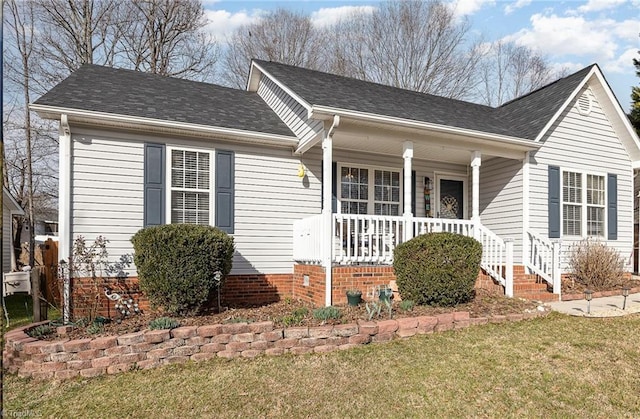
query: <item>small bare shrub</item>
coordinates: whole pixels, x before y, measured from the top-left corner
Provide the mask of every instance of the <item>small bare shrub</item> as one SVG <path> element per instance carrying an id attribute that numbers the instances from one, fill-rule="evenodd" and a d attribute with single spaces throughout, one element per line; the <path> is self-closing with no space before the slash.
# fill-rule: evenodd
<path id="1" fill-rule="evenodd" d="M 624 262 L 617 250 L 613 249 L 598 241 L 586 239 L 572 246 L 569 261 L 569 265 L 572 276 L 575 281 L 585 286 L 594 290 L 599 290 L 608 289 L 616 286 L 622 281 L 624 272 L 623 267 Z"/>

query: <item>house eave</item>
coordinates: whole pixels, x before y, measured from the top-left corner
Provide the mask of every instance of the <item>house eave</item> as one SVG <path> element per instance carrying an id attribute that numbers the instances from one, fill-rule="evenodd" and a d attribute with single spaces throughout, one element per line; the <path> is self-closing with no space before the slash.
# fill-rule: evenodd
<path id="1" fill-rule="evenodd" d="M 5 206 L 9 207 L 10 212 L 14 215 L 24 215 L 24 211 L 19 204 L 7 189 L 3 187 L 3 200 Z"/>
<path id="2" fill-rule="evenodd" d="M 117 114 L 35 104 L 29 104 L 30 110 L 37 112 L 39 116 L 45 119 L 59 120 L 62 114 L 66 114 L 70 123 L 86 125 L 95 125 L 120 129 L 142 130 L 146 132 L 171 133 L 204 137 L 220 136 L 228 139 L 279 146 L 294 147 L 298 146 L 298 139 L 293 136 L 287 136 L 276 134 L 197 124 Z"/>
<path id="3" fill-rule="evenodd" d="M 311 116 L 316 119 L 328 120 L 336 115 L 346 119 L 371 123 L 378 123 L 385 126 L 391 126 L 403 129 L 421 130 L 433 133 L 437 133 L 455 136 L 468 139 L 479 140 L 486 142 L 498 143 L 506 146 L 511 149 L 525 152 L 535 150 L 541 147 L 541 144 L 521 138 L 449 126 L 382 115 L 317 105 L 313 105 L 311 112 Z"/>

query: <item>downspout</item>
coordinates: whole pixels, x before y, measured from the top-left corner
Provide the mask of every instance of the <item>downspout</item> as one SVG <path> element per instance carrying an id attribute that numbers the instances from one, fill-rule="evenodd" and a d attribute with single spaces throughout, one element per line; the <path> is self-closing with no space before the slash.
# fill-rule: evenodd
<path id="1" fill-rule="evenodd" d="M 71 276 L 70 272 L 71 224 L 71 137 L 70 128 L 66 114 L 61 114 L 59 134 L 59 170 L 60 174 L 59 181 L 59 213 L 58 217 L 59 227 L 59 240 L 58 257 L 60 265 L 60 272 L 63 278 L 63 320 L 66 325 L 70 320 L 70 284 Z"/>
<path id="2" fill-rule="evenodd" d="M 322 142 L 323 156 L 323 210 L 322 215 L 325 235 L 324 240 L 323 263 L 325 271 L 325 306 L 332 306 L 332 270 L 333 236 L 332 189 L 332 185 L 335 180 L 332 177 L 332 164 L 333 160 L 332 145 L 332 137 L 335 130 L 339 125 L 340 119 L 339 115 L 334 115 L 333 122 Z"/>

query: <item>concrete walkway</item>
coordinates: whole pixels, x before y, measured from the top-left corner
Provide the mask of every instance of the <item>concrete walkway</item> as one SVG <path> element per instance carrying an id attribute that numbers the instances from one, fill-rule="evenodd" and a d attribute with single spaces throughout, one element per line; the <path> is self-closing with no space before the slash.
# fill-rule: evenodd
<path id="1" fill-rule="evenodd" d="M 587 301 L 583 299 L 579 300 L 564 301 L 548 303 L 552 310 L 571 315 L 586 317 L 611 317 L 622 316 L 634 313 L 640 313 L 640 293 L 631 294 L 627 297 L 625 311 L 622 310 L 624 299 L 623 295 L 595 298 L 590 303 L 590 314 L 587 314 L 588 306 Z"/>

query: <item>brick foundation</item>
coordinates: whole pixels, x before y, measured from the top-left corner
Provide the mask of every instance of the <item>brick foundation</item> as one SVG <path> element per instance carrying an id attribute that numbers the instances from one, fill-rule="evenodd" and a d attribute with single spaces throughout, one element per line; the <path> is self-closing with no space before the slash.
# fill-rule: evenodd
<path id="1" fill-rule="evenodd" d="M 370 322 L 360 321 L 356 323 L 330 326 L 278 328 L 271 322 L 222 324 L 182 327 L 171 330 L 148 330 L 117 336 L 107 336 L 90 339 L 47 341 L 38 340 L 27 336 L 26 331 L 44 322 L 34 324 L 6 333 L 3 355 L 4 367 L 8 372 L 36 379 L 55 379 L 62 380 L 77 377 L 90 377 L 107 374 L 114 374 L 135 369 L 148 369 L 167 364 L 206 360 L 216 357 L 233 358 L 239 357 L 252 358 L 261 355 L 320 353 L 349 349 L 357 346 L 409 337 L 416 335 L 464 328 L 474 325 L 522 320 L 542 316 L 548 313 L 536 311 L 488 318 L 470 318 L 470 312 L 458 312 L 429 316 L 385 320 Z M 58 329 L 60 334 L 66 332 L 66 325 Z"/>
<path id="2" fill-rule="evenodd" d="M 288 297 L 299 299 L 317 306 L 325 306 L 325 272 L 323 266 L 315 265 L 294 264 L 293 274 L 267 274 L 233 275 L 227 277 L 221 291 L 222 306 L 230 307 L 253 306 L 276 302 Z M 393 289 L 396 278 L 392 265 L 353 265 L 351 266 L 333 266 L 332 271 L 332 302 L 337 305 L 346 304 L 346 291 L 350 289 L 358 289 L 362 291 L 364 300 L 372 298 L 375 287 L 382 285 L 391 285 Z M 91 278 L 78 278 L 73 280 L 73 304 L 72 311 L 74 318 L 80 318 L 88 315 L 96 294 Z M 149 302 L 139 290 L 137 277 L 131 277 L 124 280 L 110 280 L 106 285 L 116 292 L 128 295 L 144 310 L 149 310 Z M 482 271 L 480 271 L 475 285 L 475 289 L 481 289 L 500 294 L 504 293 L 503 287 Z M 97 315 L 108 317 L 118 317 L 113 302 L 107 299 L 101 290 L 98 294 Z M 523 266 L 514 266 L 514 278 L 525 274 Z"/>
<path id="3" fill-rule="evenodd" d="M 224 306 L 232 307 L 261 305 L 276 302 L 283 298 L 293 296 L 293 274 L 253 274 L 251 275 L 232 275 L 227 277 L 221 291 L 221 299 Z M 138 303 L 142 310 L 150 310 L 149 301 L 139 289 L 138 277 L 129 277 L 123 280 L 113 280 L 101 281 L 96 285 L 91 278 L 74 278 L 72 282 L 72 317 L 77 318 L 89 317 L 95 306 L 97 309 L 94 314 L 111 318 L 118 316 L 115 307 L 115 302 L 108 300 L 103 291 L 104 286 L 117 293 L 128 296 Z"/>

